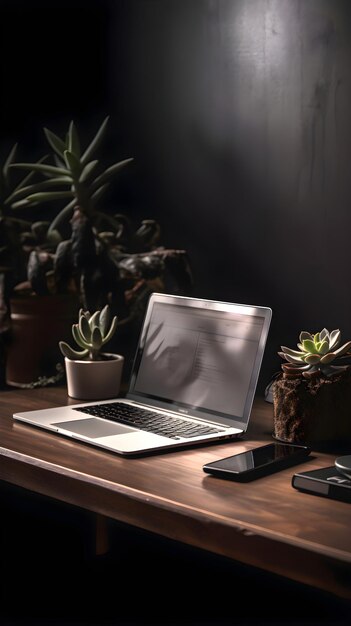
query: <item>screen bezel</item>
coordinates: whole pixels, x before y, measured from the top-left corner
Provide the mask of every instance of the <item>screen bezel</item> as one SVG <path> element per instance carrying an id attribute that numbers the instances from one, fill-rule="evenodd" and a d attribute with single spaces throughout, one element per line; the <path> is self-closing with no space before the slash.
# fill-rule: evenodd
<path id="1" fill-rule="evenodd" d="M 230 303 L 175 295 L 154 293 L 150 296 L 134 360 L 127 398 L 136 402 L 143 403 L 175 413 L 179 413 L 188 416 L 203 419 L 245 431 L 247 428 L 257 384 L 272 315 L 272 310 L 268 307 Z M 181 306 L 193 309 L 205 309 L 215 312 L 226 312 L 261 317 L 263 321 L 260 339 L 258 345 L 255 361 L 250 380 L 242 417 L 223 413 L 219 414 L 209 410 L 173 401 L 165 401 L 153 396 L 147 396 L 136 391 L 135 387 L 152 314 L 155 303 Z"/>

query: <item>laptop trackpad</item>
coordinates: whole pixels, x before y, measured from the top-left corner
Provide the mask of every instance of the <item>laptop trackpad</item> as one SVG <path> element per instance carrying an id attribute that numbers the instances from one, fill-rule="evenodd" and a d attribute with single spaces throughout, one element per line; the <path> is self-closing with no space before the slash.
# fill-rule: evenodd
<path id="1" fill-rule="evenodd" d="M 96 438 L 114 435 L 123 434 L 130 432 L 136 432 L 127 427 L 113 423 L 111 423 L 94 418 L 86 418 L 82 419 L 59 422 L 55 422 L 50 424 L 64 430 L 92 438 Z"/>

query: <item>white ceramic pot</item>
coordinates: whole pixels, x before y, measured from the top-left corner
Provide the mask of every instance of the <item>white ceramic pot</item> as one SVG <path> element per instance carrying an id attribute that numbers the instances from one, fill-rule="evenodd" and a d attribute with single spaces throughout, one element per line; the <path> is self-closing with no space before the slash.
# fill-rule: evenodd
<path id="1" fill-rule="evenodd" d="M 72 360 L 65 357 L 65 362 L 67 381 L 68 395 L 76 399 L 89 400 L 102 400 L 117 397 L 120 390 L 122 372 L 124 363 L 124 357 L 117 354 L 107 354 L 103 354 L 107 359 L 96 361 Z"/>

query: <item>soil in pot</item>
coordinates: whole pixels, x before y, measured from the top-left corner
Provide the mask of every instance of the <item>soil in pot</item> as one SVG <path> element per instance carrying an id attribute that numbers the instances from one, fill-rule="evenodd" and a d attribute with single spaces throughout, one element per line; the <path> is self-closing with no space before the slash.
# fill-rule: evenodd
<path id="1" fill-rule="evenodd" d="M 273 389 L 274 427 L 273 435 L 278 439 L 292 443 L 313 445 L 320 444 L 328 445 L 332 442 L 344 443 L 351 442 L 351 367 L 329 377 L 303 378 L 305 377 L 288 378 L 283 375 L 274 382 Z"/>

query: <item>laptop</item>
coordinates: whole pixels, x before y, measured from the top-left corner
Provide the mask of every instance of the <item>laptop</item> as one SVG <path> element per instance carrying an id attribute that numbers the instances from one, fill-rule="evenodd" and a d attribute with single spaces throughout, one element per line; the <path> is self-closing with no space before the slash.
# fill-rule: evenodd
<path id="1" fill-rule="evenodd" d="M 137 455 L 241 437 L 247 429 L 272 313 L 271 308 L 222 302 L 190 297 L 153 293 L 149 300 L 133 364 L 128 393 L 125 397 L 104 401 L 87 402 L 60 407 L 15 413 L 14 419 L 123 455 Z"/>

